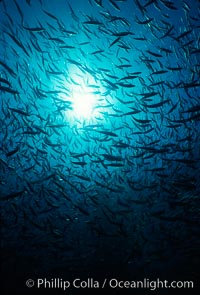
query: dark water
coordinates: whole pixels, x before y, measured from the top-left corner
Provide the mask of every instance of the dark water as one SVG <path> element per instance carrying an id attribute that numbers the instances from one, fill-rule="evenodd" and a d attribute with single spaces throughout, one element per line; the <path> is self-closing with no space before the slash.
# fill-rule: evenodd
<path id="1" fill-rule="evenodd" d="M 0 4 L 0 22 L 1 26 L 0 59 L 0 162 L 1 228 L 2 278 L 4 294 L 37 293 L 69 294 L 96 293 L 104 294 L 104 290 L 90 288 L 64 291 L 60 289 L 28 289 L 25 285 L 26 279 L 48 278 L 60 278 L 72 282 L 76 277 L 85 280 L 92 278 L 101 282 L 106 278 L 117 278 L 121 280 L 165 279 L 170 280 L 193 280 L 196 288 L 198 284 L 200 237 L 199 225 L 200 167 L 200 117 L 199 40 L 200 14 L 198 1 L 186 1 L 78 0 L 39 1 L 2 0 Z M 150 293 L 169 294 L 168 290 L 160 289 L 156 291 L 129 289 L 109 288 L 110 294 L 146 294 Z M 186 290 L 190 295 L 193 290 Z"/>

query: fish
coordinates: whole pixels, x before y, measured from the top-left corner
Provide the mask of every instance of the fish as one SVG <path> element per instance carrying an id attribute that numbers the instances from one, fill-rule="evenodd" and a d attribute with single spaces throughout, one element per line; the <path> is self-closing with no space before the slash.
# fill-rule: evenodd
<path id="1" fill-rule="evenodd" d="M 47 11 L 43 9 L 42 9 L 44 13 L 50 17 L 51 18 L 57 21 L 58 21 L 58 18 L 52 14 Z"/>
<path id="2" fill-rule="evenodd" d="M 8 85 L 10 89 L 11 83 L 7 80 L 5 79 L 0 77 L 0 83 L 3 83 Z"/>
<path id="3" fill-rule="evenodd" d="M 134 75 L 128 75 L 130 76 L 126 76 L 119 79 L 121 80 L 118 81 L 126 80 L 130 80 L 138 78 L 138 76 Z"/>
<path id="4" fill-rule="evenodd" d="M 26 2 L 30 7 L 31 5 L 31 0 L 26 0 Z"/>
<path id="5" fill-rule="evenodd" d="M 16 90 L 13 90 L 13 89 L 9 87 L 3 86 L 0 85 L 0 90 L 3 92 L 5 92 L 15 95 L 20 93 Z"/>
<path id="6" fill-rule="evenodd" d="M 173 31 L 174 27 L 172 24 L 170 27 L 163 36 L 160 37 L 160 39 L 163 39 L 167 37 L 168 36 L 170 36 L 170 33 Z"/>
<path id="7" fill-rule="evenodd" d="M 108 167 L 122 167 L 125 165 L 122 163 L 106 163 L 105 166 Z"/>
<path id="8" fill-rule="evenodd" d="M 118 32 L 112 33 L 113 36 L 118 37 L 122 37 L 130 35 L 134 35 L 135 34 L 129 31 L 124 31 L 126 32 Z"/>
<path id="9" fill-rule="evenodd" d="M 146 50 L 146 52 L 155 57 L 162 57 L 162 55 L 155 52 L 149 51 L 151 50 Z"/>
<path id="10" fill-rule="evenodd" d="M 182 111 L 182 113 L 191 113 L 200 111 L 200 105 L 196 105 L 191 107 L 185 111 Z"/>
<path id="11" fill-rule="evenodd" d="M 190 29 L 180 34 L 179 36 L 175 37 L 175 40 L 178 41 L 182 38 L 186 36 L 192 32 L 192 29 Z"/>
<path id="12" fill-rule="evenodd" d="M 91 214 L 84 208 L 82 208 L 84 207 L 78 204 L 74 204 L 74 207 L 78 209 L 81 213 L 88 216 L 89 215 Z"/>
<path id="13" fill-rule="evenodd" d="M 18 75 L 11 69 L 13 68 L 11 68 L 6 64 L 2 61 L 0 59 L 0 65 L 8 71 L 10 75 L 11 74 L 14 78 L 15 77 Z"/>
<path id="14" fill-rule="evenodd" d="M 28 31 L 35 32 L 42 32 L 46 30 L 42 27 L 27 27 L 23 26 L 24 29 Z"/>
<path id="15" fill-rule="evenodd" d="M 151 18 L 141 21 L 137 19 L 136 22 L 139 24 L 145 25 L 150 23 L 150 22 L 154 20 L 154 18 Z"/>
<path id="16" fill-rule="evenodd" d="M 103 23 L 96 20 L 91 20 L 93 19 L 86 21 L 83 22 L 83 24 L 92 25 L 102 25 Z"/>
<path id="17" fill-rule="evenodd" d="M 109 131 L 97 130 L 95 131 L 101 134 L 113 137 L 117 137 L 118 135 L 116 133 Z"/>
<path id="18" fill-rule="evenodd" d="M 26 55 L 29 56 L 29 54 L 25 47 L 21 42 L 20 40 L 19 40 L 14 36 L 8 32 L 5 33 L 13 40 L 13 41 L 17 46 L 18 44 L 19 49 L 20 47 Z"/>
<path id="19" fill-rule="evenodd" d="M 20 190 L 22 191 L 12 192 L 14 193 L 9 193 L 9 194 L 2 197 L 1 198 L 0 200 L 3 201 L 8 201 L 8 200 L 17 198 L 23 196 L 23 194 L 27 191 L 24 190 Z"/>
<path id="20" fill-rule="evenodd" d="M 154 104 L 141 104 L 145 107 L 150 108 L 155 108 L 163 106 L 165 103 L 169 103 L 170 101 L 170 99 L 165 99 L 167 100 L 164 100 Z"/>
<path id="21" fill-rule="evenodd" d="M 88 162 L 80 161 L 71 161 L 71 163 L 79 166 L 83 167 L 88 164 L 86 163 Z"/>
<path id="22" fill-rule="evenodd" d="M 109 0 L 110 4 L 118 11 L 120 11 L 120 9 L 116 2 L 113 0 Z"/>
<path id="23" fill-rule="evenodd" d="M 151 120 L 147 119 L 138 119 L 134 117 L 132 117 L 133 119 L 134 120 L 139 123 L 142 124 L 147 124 L 151 123 Z"/>
<path id="24" fill-rule="evenodd" d="M 152 91 L 154 92 L 143 93 L 139 95 L 142 95 L 142 98 L 140 99 L 144 99 L 152 97 L 160 93 L 156 92 Z"/>
<path id="25" fill-rule="evenodd" d="M 154 71 L 154 72 L 150 74 L 152 75 L 157 75 L 164 74 L 168 72 L 167 70 L 159 70 L 158 71 Z"/>
<path id="26" fill-rule="evenodd" d="M 105 160 L 110 161 L 122 161 L 123 160 L 120 156 L 116 156 L 108 154 L 102 154 L 102 156 L 103 156 Z"/>
<path id="27" fill-rule="evenodd" d="M 7 158 L 8 157 L 12 156 L 18 152 L 19 150 L 19 146 L 14 149 L 6 153 Z"/>
<path id="28" fill-rule="evenodd" d="M 24 116 L 29 116 L 30 114 L 26 111 L 23 110 L 10 107 L 9 108 L 13 113 L 17 113 Z"/>
<path id="29" fill-rule="evenodd" d="M 74 174 L 72 175 L 84 181 L 89 181 L 90 183 L 91 179 L 90 178 L 85 176 Z"/>
<path id="30" fill-rule="evenodd" d="M 179 71 L 183 69 L 182 67 L 167 67 L 168 70 L 175 71 Z"/>
<path id="31" fill-rule="evenodd" d="M 23 25 L 24 16 L 21 8 L 17 2 L 18 1 L 14 0 L 15 5 L 21 18 L 21 22 Z"/>
<path id="32" fill-rule="evenodd" d="M 109 46 L 109 48 L 116 44 L 121 38 L 120 36 L 116 38 Z"/>

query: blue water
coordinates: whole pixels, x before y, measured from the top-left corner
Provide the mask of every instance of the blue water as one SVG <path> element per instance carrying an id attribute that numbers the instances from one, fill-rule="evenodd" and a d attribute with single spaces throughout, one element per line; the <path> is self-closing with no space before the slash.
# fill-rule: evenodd
<path id="1" fill-rule="evenodd" d="M 153 279 L 160 278 L 172 280 L 190 279 L 197 283 L 199 260 L 200 138 L 199 45 L 199 1 L 99 1 L 95 0 L 23 1 L 2 0 L 0 4 L 0 23 L 1 27 L 0 58 L 0 184 L 2 224 L 1 233 L 2 266 L 5 295 L 10 290 L 26 290 L 25 279 L 38 277 L 72 279 L 78 277 L 85 279 L 91 277 L 101 280 L 106 277 L 117 277 L 125 280 L 149 278 Z M 13 284 L 8 284 L 11 276 Z M 118 289 L 114 292 L 124 292 Z"/>

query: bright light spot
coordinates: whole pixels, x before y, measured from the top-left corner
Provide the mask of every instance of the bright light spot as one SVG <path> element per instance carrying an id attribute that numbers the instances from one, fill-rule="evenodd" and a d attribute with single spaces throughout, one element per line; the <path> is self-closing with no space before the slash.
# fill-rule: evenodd
<path id="1" fill-rule="evenodd" d="M 89 75 L 84 75 L 86 76 L 79 75 L 81 76 L 75 75 L 77 76 L 72 76 L 71 91 L 71 97 L 73 112 L 73 116 L 78 119 L 83 120 L 89 120 L 93 118 L 94 118 L 98 111 L 94 108 L 98 105 L 99 95 L 94 93 L 96 89 L 92 86 L 97 86 L 95 81 L 93 77 Z"/>
<path id="2" fill-rule="evenodd" d="M 65 100 L 68 100 L 71 104 L 66 110 L 65 114 L 67 119 L 74 124 L 75 123 L 81 124 L 85 122 L 94 122 L 97 120 L 102 120 L 102 116 L 101 112 L 102 110 L 101 106 L 105 104 L 105 97 L 102 97 L 102 93 L 105 92 L 101 85 L 97 82 L 95 78 L 88 74 L 84 74 L 80 71 L 76 67 L 74 72 L 71 68 L 70 76 L 65 87 L 69 90 L 66 98 L 62 98 Z"/>
<path id="3" fill-rule="evenodd" d="M 90 93 L 87 93 L 75 92 L 73 96 L 73 103 L 74 115 L 79 118 L 85 118 L 89 119 L 94 113 L 94 108 L 96 104 L 96 97 Z"/>

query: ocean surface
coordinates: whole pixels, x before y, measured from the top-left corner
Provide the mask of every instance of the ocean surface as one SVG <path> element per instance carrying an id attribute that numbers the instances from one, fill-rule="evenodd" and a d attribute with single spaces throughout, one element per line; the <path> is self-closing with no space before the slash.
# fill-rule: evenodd
<path id="1" fill-rule="evenodd" d="M 1 215 L 1 275 L 4 294 L 39 294 L 80 294 L 87 292 L 105 294 L 101 288 L 88 287 L 77 289 L 73 287 L 65 291 L 60 287 L 27 287 L 26 280 L 42 278 L 52 280 L 56 278 L 72 282 L 76 277 L 86 281 L 91 278 L 102 283 L 105 278 L 126 281 L 159 279 L 172 281 L 191 280 L 197 288 L 199 280 L 200 256 L 200 54 L 200 1 L 136 0 L 2 0 L 0 4 L 0 193 Z M 169 289 L 161 288 L 157 290 L 107 287 L 110 294 L 163 294 L 169 294 Z M 187 289 L 189 295 L 194 290 Z"/>

